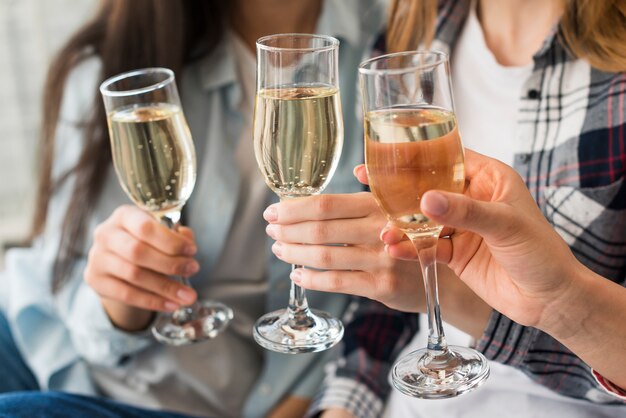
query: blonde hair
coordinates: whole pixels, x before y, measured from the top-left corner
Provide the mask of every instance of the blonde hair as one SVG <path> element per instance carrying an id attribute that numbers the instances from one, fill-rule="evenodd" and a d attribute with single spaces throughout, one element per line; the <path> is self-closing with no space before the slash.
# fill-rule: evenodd
<path id="1" fill-rule="evenodd" d="M 386 36 L 386 53 L 415 50 L 422 44 L 428 46 L 432 42 L 435 32 L 438 0 L 391 0 Z"/>
<path id="2" fill-rule="evenodd" d="M 626 71 L 626 0 L 565 0 L 565 9 L 559 25 L 559 37 L 574 56 L 585 60 L 596 69 L 609 72 L 617 72 Z M 434 38 L 438 0 L 391 0 L 388 27 L 386 40 L 388 52 L 415 50 L 422 44 L 428 46 Z"/>

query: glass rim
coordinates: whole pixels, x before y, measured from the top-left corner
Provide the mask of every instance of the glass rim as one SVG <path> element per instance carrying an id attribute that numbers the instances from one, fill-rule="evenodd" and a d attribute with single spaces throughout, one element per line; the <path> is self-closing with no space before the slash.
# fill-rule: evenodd
<path id="1" fill-rule="evenodd" d="M 431 51 L 423 50 L 419 50 L 415 51 L 407 51 L 384 54 L 364 61 L 359 64 L 358 70 L 360 74 L 367 75 L 398 75 L 411 72 L 433 68 L 446 62 L 449 60 L 449 55 L 442 51 L 435 50 Z M 398 57 L 417 56 L 426 56 L 428 55 L 437 56 L 438 58 L 435 62 L 419 65 L 415 65 L 399 68 L 376 69 L 367 67 L 378 62 L 387 60 Z"/>
<path id="2" fill-rule="evenodd" d="M 99 89 L 102 95 L 114 97 L 121 97 L 145 93 L 160 89 L 173 82 L 175 77 L 174 73 L 171 69 L 163 67 L 150 67 L 148 68 L 138 69 L 127 71 L 111 77 L 102 82 Z M 128 90 L 114 91 L 108 89 L 111 85 L 123 79 L 129 78 L 138 75 L 149 74 L 152 73 L 165 73 L 167 76 L 164 80 L 139 88 Z"/>
<path id="3" fill-rule="evenodd" d="M 260 38 L 256 41 L 256 48 L 261 50 L 275 52 L 314 52 L 312 51 L 320 52 L 329 51 L 338 48 L 340 41 L 336 38 L 328 35 L 324 35 L 303 33 L 285 33 L 281 34 L 276 34 L 264 36 Z M 289 37 L 298 37 L 316 39 L 320 39 L 328 42 L 328 45 L 317 47 L 303 47 L 299 48 L 295 47 L 281 47 L 269 46 L 263 43 L 271 39 L 283 38 L 287 38 Z"/>

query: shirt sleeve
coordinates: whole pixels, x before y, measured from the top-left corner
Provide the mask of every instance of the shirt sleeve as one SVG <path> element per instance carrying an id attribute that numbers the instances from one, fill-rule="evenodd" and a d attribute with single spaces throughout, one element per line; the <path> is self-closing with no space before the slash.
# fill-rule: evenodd
<path id="1" fill-rule="evenodd" d="M 588 365 L 566 347 L 549 335 L 537 329 L 520 325 L 497 311 L 493 311 L 486 329 L 476 347 L 490 360 L 515 367 L 521 370 L 537 383 L 562 395 L 584 400 L 595 403 L 620 403 L 615 397 L 610 395 L 593 375 Z"/>
<path id="2" fill-rule="evenodd" d="M 623 401 L 626 401 L 626 390 L 622 389 L 614 384 L 592 369 L 592 374 L 593 376 L 600 386 L 602 388 L 610 395 L 615 397 Z"/>
<path id="3" fill-rule="evenodd" d="M 315 416 L 326 410 L 334 408 L 347 410 L 357 417 L 370 418 L 380 417 L 383 411 L 384 403 L 390 391 L 388 375 L 395 359 L 403 348 L 409 343 L 419 329 L 418 314 L 398 312 L 372 300 L 360 298 L 352 302 L 345 319 L 346 329 L 342 344 L 341 356 L 337 361 L 329 366 L 324 384 L 315 398 L 307 416 Z"/>

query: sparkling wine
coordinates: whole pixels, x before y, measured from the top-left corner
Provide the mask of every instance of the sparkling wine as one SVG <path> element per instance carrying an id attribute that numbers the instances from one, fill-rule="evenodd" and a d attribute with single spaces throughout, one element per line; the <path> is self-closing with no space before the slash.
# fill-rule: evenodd
<path id="1" fill-rule="evenodd" d="M 436 189 L 453 192 L 462 192 L 464 185 L 463 151 L 454 113 L 439 108 L 431 107 L 399 107 L 369 112 L 365 118 L 365 131 L 366 165 L 371 190 L 388 218 L 400 228 L 407 231 L 425 231 L 437 228 L 436 224 L 420 213 L 420 197 L 428 190 Z"/>
<path id="2" fill-rule="evenodd" d="M 114 165 L 123 188 L 135 204 L 157 215 L 181 209 L 191 193 L 195 182 L 195 152 L 190 133 L 181 109 L 177 106 L 160 103 L 122 108 L 108 115 Z"/>
<path id="3" fill-rule="evenodd" d="M 265 89 L 257 92 L 254 125 L 254 144 L 257 161 L 269 187 L 282 198 L 318 194 L 325 188 L 335 169 L 340 155 L 343 142 L 343 126 L 339 94 L 336 88 L 320 86 Z"/>

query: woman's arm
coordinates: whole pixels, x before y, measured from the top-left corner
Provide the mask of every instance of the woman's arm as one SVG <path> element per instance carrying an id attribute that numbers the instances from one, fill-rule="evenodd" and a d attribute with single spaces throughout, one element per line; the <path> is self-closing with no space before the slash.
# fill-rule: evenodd
<path id="1" fill-rule="evenodd" d="M 537 328 L 553 336 L 601 374 L 619 386 L 626 387 L 626 328 L 623 323 L 626 313 L 626 289 L 594 273 L 577 261 L 568 246 L 547 221 L 528 192 L 520 177 L 509 167 L 496 161 L 469 151 L 465 160 L 469 186 L 464 195 L 439 192 L 429 192 L 423 196 L 421 206 L 424 213 L 432 219 L 453 228 L 449 239 L 441 239 L 438 248 L 438 260 L 448 264 L 473 291 L 497 310 L 520 324 Z M 408 247 L 404 241 L 388 240 L 390 254 L 407 255 Z"/>

